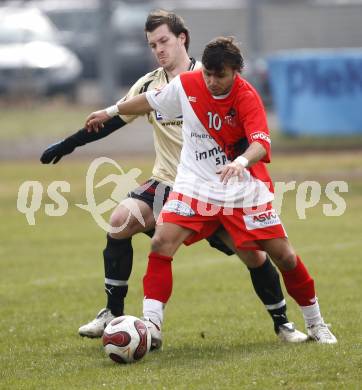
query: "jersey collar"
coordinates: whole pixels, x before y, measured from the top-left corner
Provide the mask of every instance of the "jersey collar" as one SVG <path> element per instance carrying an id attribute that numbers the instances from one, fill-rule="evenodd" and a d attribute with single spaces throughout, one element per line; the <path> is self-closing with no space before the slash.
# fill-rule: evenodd
<path id="1" fill-rule="evenodd" d="M 196 60 L 192 57 L 190 57 L 190 63 L 187 71 L 189 71 L 193 70 L 196 64 Z M 163 70 L 164 72 L 167 83 L 169 83 L 169 79 L 167 74 L 165 70 Z"/>

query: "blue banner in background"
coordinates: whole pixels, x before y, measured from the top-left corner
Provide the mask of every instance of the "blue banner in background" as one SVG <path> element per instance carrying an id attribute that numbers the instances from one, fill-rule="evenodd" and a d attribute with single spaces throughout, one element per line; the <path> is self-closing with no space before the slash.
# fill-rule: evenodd
<path id="1" fill-rule="evenodd" d="M 348 50 L 318 51 L 310 50 L 281 52 L 268 58 L 268 70 L 274 104 L 283 132 L 294 135 L 335 135 L 362 134 L 362 50 Z"/>

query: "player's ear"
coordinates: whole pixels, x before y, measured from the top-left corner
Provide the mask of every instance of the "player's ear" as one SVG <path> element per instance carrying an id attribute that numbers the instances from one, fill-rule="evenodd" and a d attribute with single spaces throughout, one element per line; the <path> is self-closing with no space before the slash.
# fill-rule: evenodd
<path id="1" fill-rule="evenodd" d="M 185 45 L 186 43 L 186 34 L 182 32 L 181 32 L 178 37 L 179 39 L 180 37 L 181 43 Z"/>

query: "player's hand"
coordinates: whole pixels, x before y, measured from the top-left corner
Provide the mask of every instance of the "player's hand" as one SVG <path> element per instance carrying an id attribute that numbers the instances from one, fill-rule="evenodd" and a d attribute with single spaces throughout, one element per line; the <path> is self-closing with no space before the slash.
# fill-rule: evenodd
<path id="1" fill-rule="evenodd" d="M 222 184 L 227 184 L 228 181 L 233 177 L 237 177 L 242 180 L 243 176 L 244 167 L 243 165 L 239 163 L 234 161 L 224 166 L 221 170 L 216 173 L 221 175 L 220 176 L 220 181 L 224 183 Z"/>
<path id="2" fill-rule="evenodd" d="M 49 146 L 48 147 L 43 153 L 40 158 L 40 160 L 43 164 L 47 164 L 51 163 L 55 164 L 65 155 L 69 154 L 73 152 L 77 145 L 73 144 L 70 142 L 61 141 L 61 142 L 56 143 Z"/>
<path id="3" fill-rule="evenodd" d="M 111 118 L 106 112 L 105 110 L 101 110 L 91 113 L 87 118 L 85 123 L 85 127 L 89 133 L 93 131 L 97 132 L 103 128 L 103 123 Z"/>

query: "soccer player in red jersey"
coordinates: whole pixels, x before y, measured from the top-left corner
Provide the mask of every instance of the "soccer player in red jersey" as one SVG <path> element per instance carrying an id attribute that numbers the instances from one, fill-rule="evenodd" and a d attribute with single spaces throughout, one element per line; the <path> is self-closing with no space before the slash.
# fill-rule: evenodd
<path id="1" fill-rule="evenodd" d="M 163 319 L 163 308 L 172 293 L 172 271 L 171 264 L 174 254 L 182 243 L 190 244 L 210 235 L 223 225 L 231 237 L 236 249 L 265 250 L 274 261 L 281 272 L 288 292 L 301 307 L 309 337 L 319 343 L 333 344 L 338 341 L 324 322 L 320 312 L 313 281 L 302 261 L 296 254 L 288 239 L 283 225 L 272 207 L 273 186 L 265 165 L 270 161 L 270 138 L 264 109 L 260 98 L 252 86 L 240 76 L 243 65 L 243 57 L 231 38 L 220 37 L 209 43 L 205 48 L 202 59 L 202 70 L 184 73 L 176 77 L 160 91 L 150 91 L 127 101 L 89 115 L 84 126 L 90 131 L 99 131 L 103 123 L 113 115 L 126 114 L 138 114 L 158 110 L 165 117 L 176 117 L 183 114 L 183 145 L 176 178 L 172 192 L 160 214 L 152 241 L 147 271 L 144 280 L 144 314 L 153 337 L 161 343 L 161 327 Z"/>
<path id="2" fill-rule="evenodd" d="M 151 111 L 147 116 L 148 121 L 152 126 L 155 151 L 155 162 L 150 179 L 129 193 L 128 198 L 120 202 L 110 216 L 110 224 L 115 231 L 108 232 L 106 245 L 103 252 L 104 266 L 104 285 L 107 299 L 106 306 L 99 311 L 95 318 L 80 327 L 78 331 L 81 336 L 93 338 L 102 336 L 106 325 L 114 318 L 124 314 L 124 303 L 128 290 L 128 281 L 132 270 L 133 260 L 132 236 L 142 231 L 152 237 L 158 214 L 166 201 L 174 183 L 182 145 L 182 117 L 164 118 L 159 111 Z M 201 69 L 202 64 L 189 57 L 188 48 L 190 41 L 190 34 L 182 18 L 174 13 L 166 10 L 154 10 L 148 15 L 145 25 L 145 33 L 151 50 L 160 66 L 156 69 L 140 78 L 131 88 L 123 99 L 127 100 L 149 90 L 160 89 L 184 71 Z M 263 251 L 240 250 L 233 247 L 231 237 L 222 228 L 206 239 L 211 246 L 229 255 L 235 254 L 247 265 L 254 289 L 272 318 L 275 332 L 282 341 L 291 342 L 304 342 L 308 336 L 296 329 L 293 323 L 289 322 L 286 305 L 277 270 Z M 84 127 L 60 142 L 49 146 L 42 154 L 41 159 L 43 164 L 56 163 L 64 156 L 71 153 L 77 148 L 105 137 L 134 120 L 138 115 L 118 115 L 111 118 L 103 124 L 102 130 L 97 133 L 87 131 Z M 130 209 L 137 209 L 146 224 L 141 224 L 136 217 L 130 214 Z M 217 161 L 225 163 L 225 155 L 215 157 Z"/>

